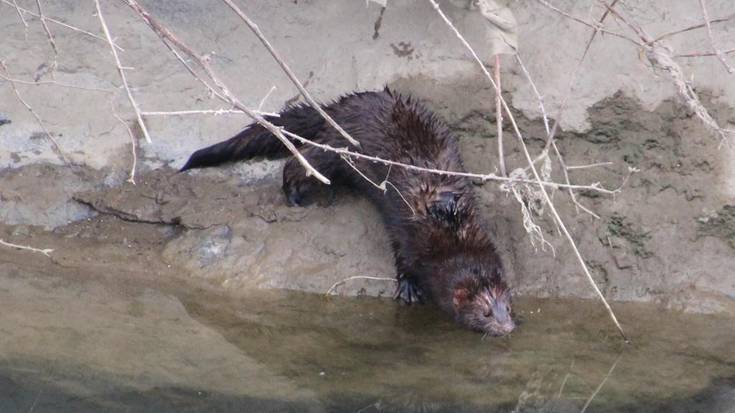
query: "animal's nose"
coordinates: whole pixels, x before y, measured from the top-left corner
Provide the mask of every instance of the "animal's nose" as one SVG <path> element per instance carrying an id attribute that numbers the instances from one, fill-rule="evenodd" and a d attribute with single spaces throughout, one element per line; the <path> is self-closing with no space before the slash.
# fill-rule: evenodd
<path id="1" fill-rule="evenodd" d="M 508 334 L 514 330 L 515 328 L 515 323 L 511 320 L 508 321 L 501 324 L 500 325 L 500 329 L 503 334 Z"/>

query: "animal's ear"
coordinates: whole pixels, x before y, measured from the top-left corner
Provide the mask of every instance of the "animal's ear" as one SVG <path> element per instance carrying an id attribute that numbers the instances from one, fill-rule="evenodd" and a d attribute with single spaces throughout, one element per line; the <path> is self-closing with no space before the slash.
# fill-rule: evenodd
<path id="1" fill-rule="evenodd" d="M 501 266 L 496 266 L 494 269 L 493 273 L 493 277 L 497 280 L 502 280 L 504 276 L 504 271 Z"/>
<path id="2" fill-rule="evenodd" d="M 466 305 L 470 298 L 470 293 L 468 289 L 464 288 L 455 288 L 453 296 L 453 302 L 455 313 L 461 308 Z"/>

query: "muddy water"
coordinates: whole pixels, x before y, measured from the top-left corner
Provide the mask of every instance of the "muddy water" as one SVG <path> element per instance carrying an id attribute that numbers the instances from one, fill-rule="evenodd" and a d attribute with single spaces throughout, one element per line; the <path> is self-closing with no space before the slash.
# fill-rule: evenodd
<path id="1" fill-rule="evenodd" d="M 384 299 L 331 297 L 300 293 L 268 292 L 229 298 L 218 291 L 179 283 L 122 282 L 124 276 L 71 277 L 52 271 L 27 270 L 5 263 L 0 266 L 0 355 L 0 412 L 192 412 L 229 411 L 444 412 L 582 412 L 652 412 L 735 412 L 735 323 L 732 319 L 661 312 L 650 306 L 625 304 L 615 306 L 633 342 L 627 345 L 621 341 L 596 303 L 585 301 L 518 299 L 515 307 L 521 324 L 512 337 L 493 339 L 460 330 L 432 306 L 405 307 Z"/>

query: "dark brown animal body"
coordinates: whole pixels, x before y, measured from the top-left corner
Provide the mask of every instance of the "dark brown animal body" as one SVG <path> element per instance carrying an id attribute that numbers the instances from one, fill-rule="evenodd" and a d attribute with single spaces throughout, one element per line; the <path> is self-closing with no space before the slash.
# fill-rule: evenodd
<path id="1" fill-rule="evenodd" d="M 515 327 L 511 314 L 511 294 L 504 280 L 503 266 L 477 212 L 471 183 L 468 178 L 415 171 L 360 159 L 342 159 L 337 154 L 294 141 L 302 155 L 334 184 L 349 186 L 368 196 L 380 211 L 392 243 L 399 280 L 396 296 L 411 304 L 427 295 L 464 327 L 494 335 L 506 335 Z M 356 151 L 369 155 L 426 168 L 453 171 L 464 171 L 456 140 L 437 117 L 414 100 L 387 90 L 380 92 L 366 92 L 346 95 L 323 109 L 362 145 Z M 262 126 L 253 124 L 231 139 L 197 151 L 190 158 L 182 170 L 219 165 L 223 163 L 259 157 L 275 158 L 290 156 L 288 150 Z M 347 141 L 311 107 L 300 105 L 285 109 L 278 117 L 268 117 L 269 121 L 307 139 L 337 147 L 345 147 Z M 306 174 L 296 159 L 290 158 L 284 167 L 283 186 L 289 204 L 299 205 L 323 184 Z M 388 181 L 385 192 L 375 186 Z"/>

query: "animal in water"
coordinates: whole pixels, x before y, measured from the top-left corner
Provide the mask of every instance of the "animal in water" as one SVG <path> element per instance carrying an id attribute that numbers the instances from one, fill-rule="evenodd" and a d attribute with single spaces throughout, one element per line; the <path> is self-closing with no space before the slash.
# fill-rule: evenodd
<path id="1" fill-rule="evenodd" d="M 505 280 L 504 267 L 477 208 L 471 181 L 465 176 L 441 174 L 386 164 L 352 156 L 348 157 L 292 139 L 293 143 L 306 160 L 335 185 L 347 186 L 368 197 L 380 212 L 392 245 L 398 277 L 397 298 L 409 303 L 431 299 L 463 327 L 496 336 L 506 335 L 515 328 L 511 307 L 512 293 Z M 322 108 L 361 145 L 351 149 L 363 154 L 428 169 L 458 172 L 464 171 L 457 140 L 439 118 L 415 99 L 387 89 L 347 94 Z M 180 171 L 208 167 L 255 158 L 281 158 L 291 156 L 283 168 L 283 188 L 288 204 L 296 206 L 305 204 L 325 185 L 312 176 L 307 176 L 303 167 L 280 141 L 261 125 L 252 123 L 234 137 L 194 152 Z M 336 147 L 345 147 L 349 142 L 311 106 L 300 104 L 287 107 L 277 116 L 265 117 L 272 123 L 311 141 Z M 385 191 L 375 186 L 386 181 Z"/>

